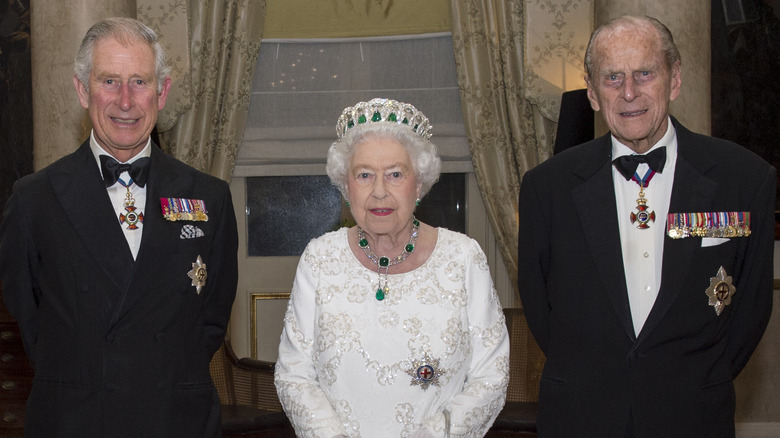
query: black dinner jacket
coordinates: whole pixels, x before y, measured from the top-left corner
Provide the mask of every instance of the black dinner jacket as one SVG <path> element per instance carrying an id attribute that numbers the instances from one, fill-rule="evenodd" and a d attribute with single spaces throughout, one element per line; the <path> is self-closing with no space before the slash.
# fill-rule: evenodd
<path id="1" fill-rule="evenodd" d="M 658 297 L 639 335 L 635 336 L 630 313 L 617 219 L 616 204 L 611 167 L 611 143 L 609 134 L 561 153 L 526 173 L 522 183 L 519 208 L 519 290 L 530 327 L 547 358 L 540 387 L 538 426 L 541 437 L 624 437 L 631 422 L 635 437 L 734 437 L 734 380 L 757 345 L 769 319 L 772 301 L 775 169 L 749 151 L 729 142 L 693 133 L 672 118 L 677 133 L 678 153 L 669 212 L 751 211 L 752 234 L 710 247 L 702 237 L 664 240 L 662 278 Z M 722 265 L 737 287 L 731 303 L 717 316 L 705 292 Z M 666 227 L 666 218 L 656 218 L 655 227 Z"/>
<path id="2" fill-rule="evenodd" d="M 26 410 L 25 436 L 37 438 L 80 437 L 220 437 L 219 400 L 209 373 L 209 360 L 223 340 L 236 290 L 237 276 L 237 236 L 235 216 L 227 184 L 169 157 L 153 144 L 143 221 L 143 234 L 138 256 L 134 261 L 87 141 L 76 151 L 40 171 L 19 180 L 8 203 L 0 234 L 0 269 L 6 305 L 20 325 L 26 351 L 36 371 Z M 165 220 L 159 201 L 164 197 L 205 200 L 208 222 Z M 189 273 L 200 255 L 208 276 L 199 294 Z"/>

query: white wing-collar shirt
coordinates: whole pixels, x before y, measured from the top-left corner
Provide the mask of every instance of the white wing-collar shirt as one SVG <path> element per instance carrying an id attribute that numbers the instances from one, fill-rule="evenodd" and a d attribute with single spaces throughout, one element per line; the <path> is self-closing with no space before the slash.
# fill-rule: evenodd
<path id="1" fill-rule="evenodd" d="M 638 336 L 656 300 L 661 283 L 664 239 L 666 230 L 666 220 L 669 209 L 678 149 L 676 132 L 669 118 L 666 134 L 647 152 L 666 146 L 666 160 L 663 171 L 655 174 L 644 191 L 647 207 L 655 213 L 655 220 L 648 229 L 640 229 L 631 222 L 631 214 L 636 209 L 640 185 L 632 180 L 626 180 L 613 165 L 612 172 L 615 191 L 621 246 L 630 307 L 635 333 Z M 612 160 L 621 156 L 635 154 L 632 150 L 612 136 Z M 639 175 L 644 176 L 650 167 L 642 162 L 636 170 Z"/>
<path id="2" fill-rule="evenodd" d="M 120 180 L 115 183 L 107 189 L 108 194 L 115 212 L 115 218 L 120 225 L 130 248 L 134 259 L 136 258 L 140 247 L 143 229 L 143 221 L 137 223 L 138 229 L 129 229 L 127 225 L 120 222 L 120 214 L 126 214 L 125 205 L 125 200 L 129 189 L 122 184 L 123 183 L 128 184 L 131 180 L 128 172 L 123 172 L 120 176 Z M 129 188 L 131 194 L 135 201 L 136 212 L 144 212 L 146 207 L 146 186 L 142 188 L 135 184 L 130 184 Z M 102 176 L 102 171 L 99 156 L 102 155 L 112 156 L 100 146 L 95 139 L 93 130 L 90 137 L 90 147 Z M 151 153 L 151 138 L 149 138 L 146 145 L 142 151 L 130 159 L 125 163 L 131 163 L 143 157 L 150 157 Z"/>

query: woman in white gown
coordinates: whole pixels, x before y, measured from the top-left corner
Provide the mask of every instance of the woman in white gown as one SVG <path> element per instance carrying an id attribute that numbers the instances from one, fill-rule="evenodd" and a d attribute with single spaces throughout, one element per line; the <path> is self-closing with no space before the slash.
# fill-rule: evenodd
<path id="1" fill-rule="evenodd" d="M 280 400 L 299 437 L 483 437 L 504 405 L 508 377 L 509 343 L 501 307 L 491 280 L 486 257 L 477 243 L 465 235 L 419 222 L 413 216 L 415 206 L 437 180 L 441 169 L 427 118 L 413 106 L 388 99 L 374 99 L 345 109 L 337 123 L 338 139 L 329 149 L 327 173 L 346 199 L 357 225 L 331 232 L 311 241 L 300 259 L 281 337 L 275 380 Z"/>

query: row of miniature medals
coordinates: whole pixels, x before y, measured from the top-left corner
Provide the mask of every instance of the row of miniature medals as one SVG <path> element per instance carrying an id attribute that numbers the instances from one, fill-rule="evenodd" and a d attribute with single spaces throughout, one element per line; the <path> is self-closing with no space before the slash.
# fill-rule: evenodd
<path id="1" fill-rule="evenodd" d="M 751 235 L 750 224 L 750 212 L 715 212 L 711 213 L 668 213 L 667 235 L 673 239 L 679 239 L 687 237 L 709 237 L 722 238 L 745 237 Z M 639 229 L 648 229 L 656 217 L 655 212 L 648 208 L 644 190 L 656 172 L 651 169 L 641 179 L 636 172 L 632 178 L 640 187 L 636 206 L 630 215 L 631 222 Z"/>
<path id="2" fill-rule="evenodd" d="M 389 292 L 388 279 L 388 267 L 401 263 L 414 251 L 416 241 L 418 237 L 420 223 L 416 218 L 412 217 L 413 228 L 410 237 L 409 242 L 404 248 L 400 255 L 392 259 L 382 256 L 377 256 L 371 249 L 368 240 L 366 239 L 364 230 L 359 225 L 357 229 L 358 237 L 358 244 L 368 258 L 377 265 L 379 278 L 378 285 L 375 296 L 377 300 L 382 301 Z"/>

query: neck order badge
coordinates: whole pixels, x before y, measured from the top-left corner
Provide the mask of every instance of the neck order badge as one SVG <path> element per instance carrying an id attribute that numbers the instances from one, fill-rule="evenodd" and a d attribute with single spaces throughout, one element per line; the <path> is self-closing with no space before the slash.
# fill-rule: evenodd
<path id="1" fill-rule="evenodd" d="M 657 172 L 662 172 L 666 161 L 666 147 L 660 147 L 645 155 L 628 155 L 619 157 L 612 162 L 619 172 L 623 175 L 626 180 L 632 180 L 636 182 L 640 188 L 637 201 L 637 205 L 630 215 L 631 223 L 636 225 L 640 229 L 648 229 L 651 223 L 655 221 L 655 213 L 647 205 L 647 201 L 645 197 L 644 189 L 648 187 L 650 181 Z M 646 163 L 650 168 L 644 176 L 640 178 L 636 171 L 640 163 Z"/>

